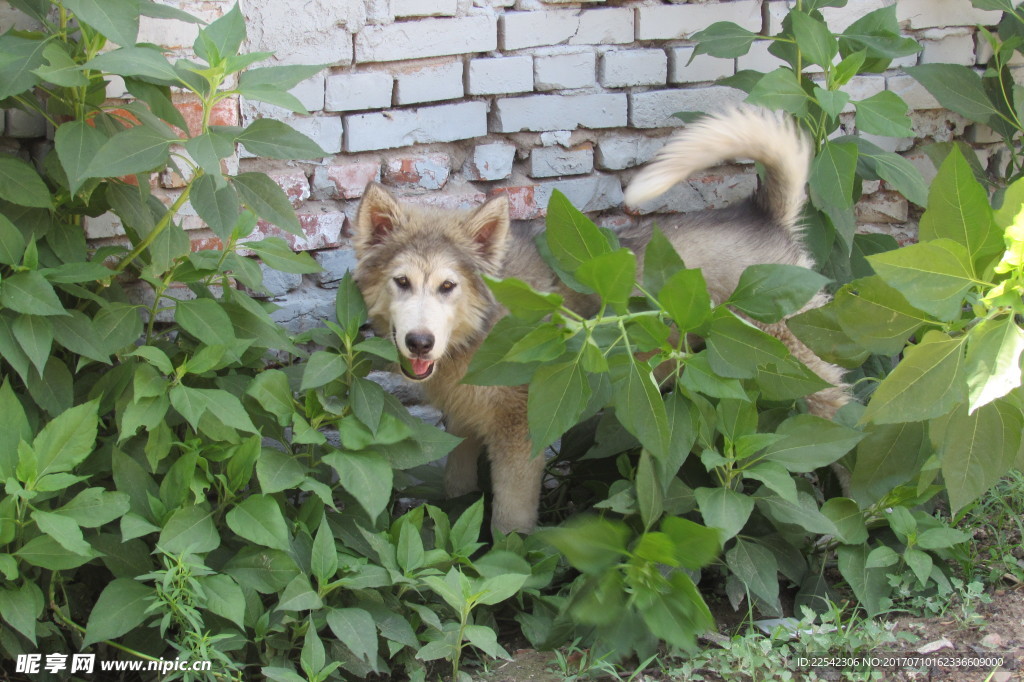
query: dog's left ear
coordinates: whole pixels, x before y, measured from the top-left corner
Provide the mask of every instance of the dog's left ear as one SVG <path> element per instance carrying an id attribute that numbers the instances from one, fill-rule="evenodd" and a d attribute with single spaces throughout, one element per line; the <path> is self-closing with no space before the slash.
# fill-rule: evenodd
<path id="1" fill-rule="evenodd" d="M 467 220 L 465 224 L 465 229 L 476 246 L 479 253 L 493 266 L 498 266 L 504 257 L 510 224 L 508 200 L 506 194 L 502 193 L 497 195 L 478 208 Z"/>
<path id="2" fill-rule="evenodd" d="M 383 242 L 394 229 L 400 217 L 401 213 L 398 203 L 382 186 L 372 181 L 367 186 L 365 190 L 357 212 L 356 223 L 356 235 L 355 245 L 357 252 Z"/>

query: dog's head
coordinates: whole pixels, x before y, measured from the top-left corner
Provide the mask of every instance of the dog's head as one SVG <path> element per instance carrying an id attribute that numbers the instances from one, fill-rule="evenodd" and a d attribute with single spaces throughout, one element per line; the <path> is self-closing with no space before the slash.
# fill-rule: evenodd
<path id="1" fill-rule="evenodd" d="M 399 203 L 380 185 L 372 182 L 366 189 L 357 213 L 354 240 L 357 262 L 355 279 L 367 303 L 371 320 L 378 334 L 389 334 L 399 350 L 402 372 L 411 379 L 421 382 L 433 375 L 436 364 L 450 352 L 479 337 L 486 325 L 493 301 L 480 274 L 498 275 L 504 258 L 509 227 L 507 197 L 499 195 L 473 211 L 445 211 Z"/>

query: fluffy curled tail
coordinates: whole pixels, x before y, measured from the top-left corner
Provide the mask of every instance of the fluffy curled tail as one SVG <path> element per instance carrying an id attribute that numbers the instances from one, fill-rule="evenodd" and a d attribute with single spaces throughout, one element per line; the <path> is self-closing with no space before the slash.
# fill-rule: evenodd
<path id="1" fill-rule="evenodd" d="M 791 232 L 795 230 L 804 199 L 804 191 L 812 151 L 808 141 L 792 121 L 783 115 L 756 108 L 740 108 L 702 118 L 674 136 L 660 152 L 656 159 L 640 172 L 630 184 L 625 193 L 626 204 L 635 205 L 657 197 L 698 171 L 732 159 L 745 158 L 760 162 L 766 170 L 766 180 L 755 196 L 755 202 L 773 221 Z"/>

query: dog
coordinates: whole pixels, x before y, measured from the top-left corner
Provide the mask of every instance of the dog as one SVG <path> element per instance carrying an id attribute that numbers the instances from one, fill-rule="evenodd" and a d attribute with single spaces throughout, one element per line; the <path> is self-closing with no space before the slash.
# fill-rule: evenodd
<path id="1" fill-rule="evenodd" d="M 422 384 L 428 401 L 444 413 L 449 431 L 465 439 L 449 454 L 444 474 L 445 494 L 454 497 L 477 490 L 477 458 L 484 447 L 490 458 L 493 494 L 492 527 L 502 533 L 532 531 L 536 524 L 545 458 L 532 456 L 527 421 L 527 386 L 477 386 L 460 383 L 476 350 L 505 311 L 495 300 L 481 276 L 520 278 L 538 290 L 562 293 L 568 307 L 587 315 L 596 311 L 595 300 L 564 287 L 539 254 L 529 230 L 511 226 L 507 198 L 500 193 L 473 211 L 445 211 L 400 203 L 378 184 L 369 184 L 358 208 L 353 240 L 357 259 L 354 278 L 367 304 L 370 321 L 377 334 L 392 339 L 398 350 L 402 374 Z M 808 142 L 791 121 L 760 109 L 739 109 L 704 118 L 680 131 L 632 181 L 624 196 L 630 206 L 658 196 L 698 171 L 732 159 L 748 158 L 763 164 L 765 180 L 749 201 L 730 207 L 684 215 L 664 232 L 689 268 L 701 268 L 715 303 L 727 300 L 746 266 L 772 262 L 810 267 L 813 262 L 801 243 L 799 222 L 811 153 Z M 792 353 L 833 386 L 808 398 L 810 412 L 828 418 L 848 399 L 842 384 L 842 370 L 818 358 L 781 323 L 757 325 L 784 342 Z M 652 228 L 642 227 L 624 230 L 619 237 L 641 258 Z M 822 294 L 807 307 L 824 304 Z"/>

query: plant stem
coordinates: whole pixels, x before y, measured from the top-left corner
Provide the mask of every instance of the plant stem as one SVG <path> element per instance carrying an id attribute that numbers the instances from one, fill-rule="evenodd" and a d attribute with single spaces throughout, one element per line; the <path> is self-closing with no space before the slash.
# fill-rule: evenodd
<path id="1" fill-rule="evenodd" d="M 182 207 L 188 199 L 192 185 L 191 183 L 184 188 L 181 194 L 160 220 L 150 233 L 123 259 L 122 259 L 114 269 L 115 272 L 120 273 L 124 271 L 136 258 L 152 244 L 164 229 L 170 224 L 174 217 Z"/>

